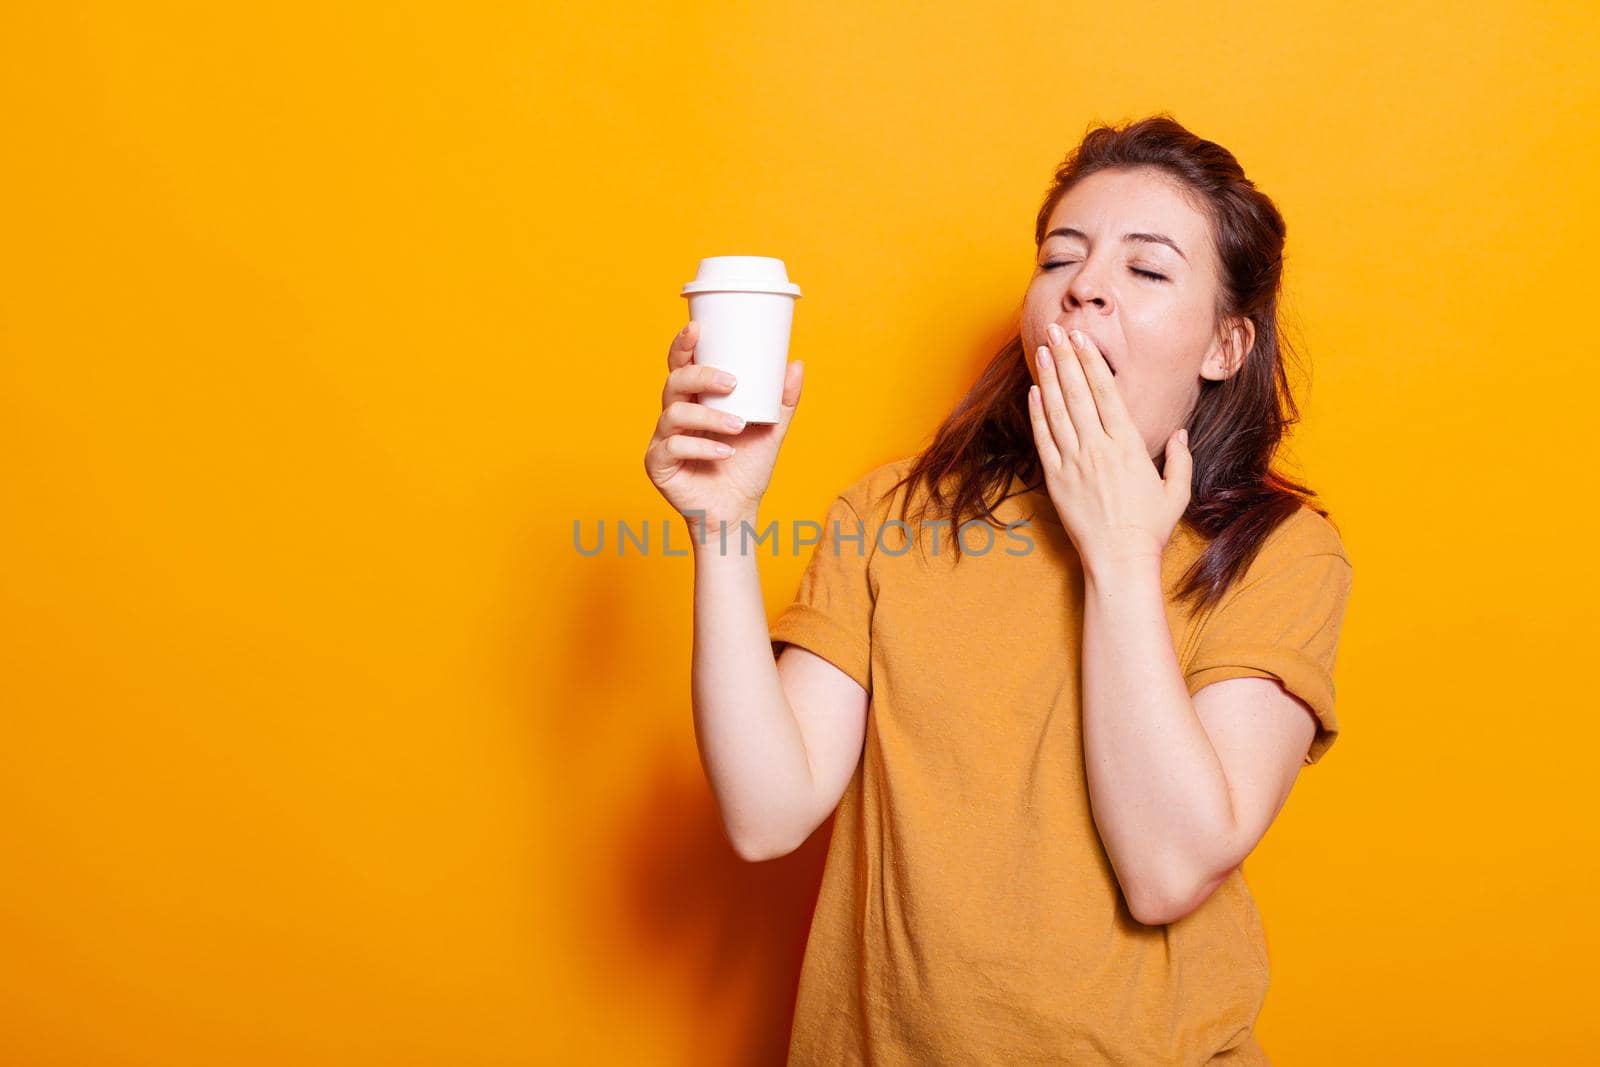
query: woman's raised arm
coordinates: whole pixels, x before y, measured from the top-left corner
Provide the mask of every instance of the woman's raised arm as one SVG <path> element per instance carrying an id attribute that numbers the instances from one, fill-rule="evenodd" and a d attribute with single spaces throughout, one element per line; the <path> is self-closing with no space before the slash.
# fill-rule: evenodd
<path id="1" fill-rule="evenodd" d="M 735 382 L 724 372 L 692 362 L 699 324 L 692 322 L 671 342 L 661 416 L 645 453 L 645 468 L 655 486 L 686 520 L 695 564 L 694 623 L 691 689 L 697 746 L 729 841 L 742 858 L 761 861 L 788 853 L 804 841 L 833 808 L 850 776 L 840 764 L 852 746 L 859 754 L 867 696 L 858 684 L 828 662 L 801 649 L 787 648 L 781 674 L 769 638 L 753 542 L 747 551 L 741 525 L 755 529 L 758 508 L 801 393 L 803 367 L 796 361 L 787 367 L 780 422 L 747 426 L 694 400 L 697 393 L 730 391 Z M 734 437 L 733 447 L 693 430 Z"/>

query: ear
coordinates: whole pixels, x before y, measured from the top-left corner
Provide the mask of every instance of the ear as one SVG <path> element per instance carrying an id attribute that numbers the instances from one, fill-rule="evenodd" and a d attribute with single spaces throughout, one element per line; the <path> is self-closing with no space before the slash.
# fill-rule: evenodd
<path id="1" fill-rule="evenodd" d="M 1246 316 L 1234 321 L 1227 330 L 1214 340 L 1202 364 L 1201 377 L 1211 380 L 1224 380 L 1233 376 L 1243 367 L 1246 357 L 1253 349 L 1255 334 L 1254 323 Z"/>

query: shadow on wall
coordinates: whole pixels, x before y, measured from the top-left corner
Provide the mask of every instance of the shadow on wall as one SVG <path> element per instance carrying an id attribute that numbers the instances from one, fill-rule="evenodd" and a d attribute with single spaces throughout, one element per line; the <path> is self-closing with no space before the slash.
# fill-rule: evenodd
<path id="1" fill-rule="evenodd" d="M 709 785 L 697 757 L 685 762 L 681 743 L 664 744 L 639 779 L 587 787 L 608 794 L 600 810 L 620 813 L 610 825 L 596 825 L 579 780 L 614 763 L 607 740 L 617 731 L 636 730 L 641 706 L 693 735 L 689 691 L 665 693 L 658 681 L 641 676 L 627 652 L 660 630 L 659 607 L 674 579 L 656 559 L 640 562 L 603 555 L 575 562 L 566 579 L 525 559 L 520 587 L 529 592 L 518 610 L 541 613 L 565 604 L 561 644 L 518 659 L 517 676 L 526 682 L 530 665 L 537 679 L 533 706 L 547 709 L 535 728 L 543 751 L 560 759 L 569 785 L 550 796 L 565 817 L 591 823 L 592 840 L 607 842 L 607 849 L 554 859 L 551 871 L 570 871 L 575 888 L 591 894 L 571 920 L 593 931 L 592 943 L 606 946 L 603 966 L 626 966 L 630 985 L 642 978 L 669 1002 L 679 1004 L 699 1039 L 693 1062 L 742 1066 L 785 1063 L 800 968 L 831 835 L 831 816 L 802 847 L 784 858 L 761 863 L 741 861 L 723 834 Z M 570 551 L 570 519 L 561 532 Z M 523 618 L 518 631 L 538 621 Z"/>
<path id="2" fill-rule="evenodd" d="M 739 859 L 722 833 L 707 782 L 701 777 L 685 777 L 680 766 L 663 763 L 646 792 L 629 838 L 621 841 L 617 859 L 631 893 L 628 918 L 640 959 L 673 961 L 666 968 L 680 975 L 697 1014 L 715 1022 L 705 1030 L 721 1036 L 725 1048 L 697 1050 L 696 1062 L 736 1065 L 785 1064 L 798 977 L 832 827 L 831 816 L 797 852 L 776 860 L 752 864 Z"/>

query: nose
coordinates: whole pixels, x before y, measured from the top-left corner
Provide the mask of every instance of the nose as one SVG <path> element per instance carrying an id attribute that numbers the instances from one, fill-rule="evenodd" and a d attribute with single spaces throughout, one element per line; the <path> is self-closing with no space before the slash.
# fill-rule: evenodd
<path id="1" fill-rule="evenodd" d="M 1091 255 L 1082 262 L 1063 295 L 1063 307 L 1069 310 L 1079 306 L 1090 306 L 1103 311 L 1109 304 L 1108 290 L 1104 282 L 1102 261 Z"/>

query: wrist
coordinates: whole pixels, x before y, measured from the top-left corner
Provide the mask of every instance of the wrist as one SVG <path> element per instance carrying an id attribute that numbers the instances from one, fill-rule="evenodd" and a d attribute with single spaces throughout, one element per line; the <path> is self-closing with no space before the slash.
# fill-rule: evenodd
<path id="1" fill-rule="evenodd" d="M 737 529 L 741 521 L 754 525 L 757 518 L 757 507 L 753 506 L 727 511 L 708 512 L 704 509 L 694 508 L 679 513 L 690 531 L 694 532 L 702 528 L 708 528 L 714 533 L 720 524 L 726 524 L 730 531 Z"/>
<path id="2" fill-rule="evenodd" d="M 685 522 L 691 541 L 691 550 L 697 554 L 728 555 L 754 554 L 753 544 L 757 517 L 754 511 L 736 514 L 708 516 L 685 515 Z M 747 543 L 752 543 L 750 549 L 746 548 Z"/>
<path id="3" fill-rule="evenodd" d="M 1159 582 L 1161 570 L 1161 556 L 1147 553 L 1126 553 L 1117 555 L 1109 555 L 1082 558 L 1083 573 L 1086 586 L 1104 588 L 1121 586 L 1153 578 Z"/>

